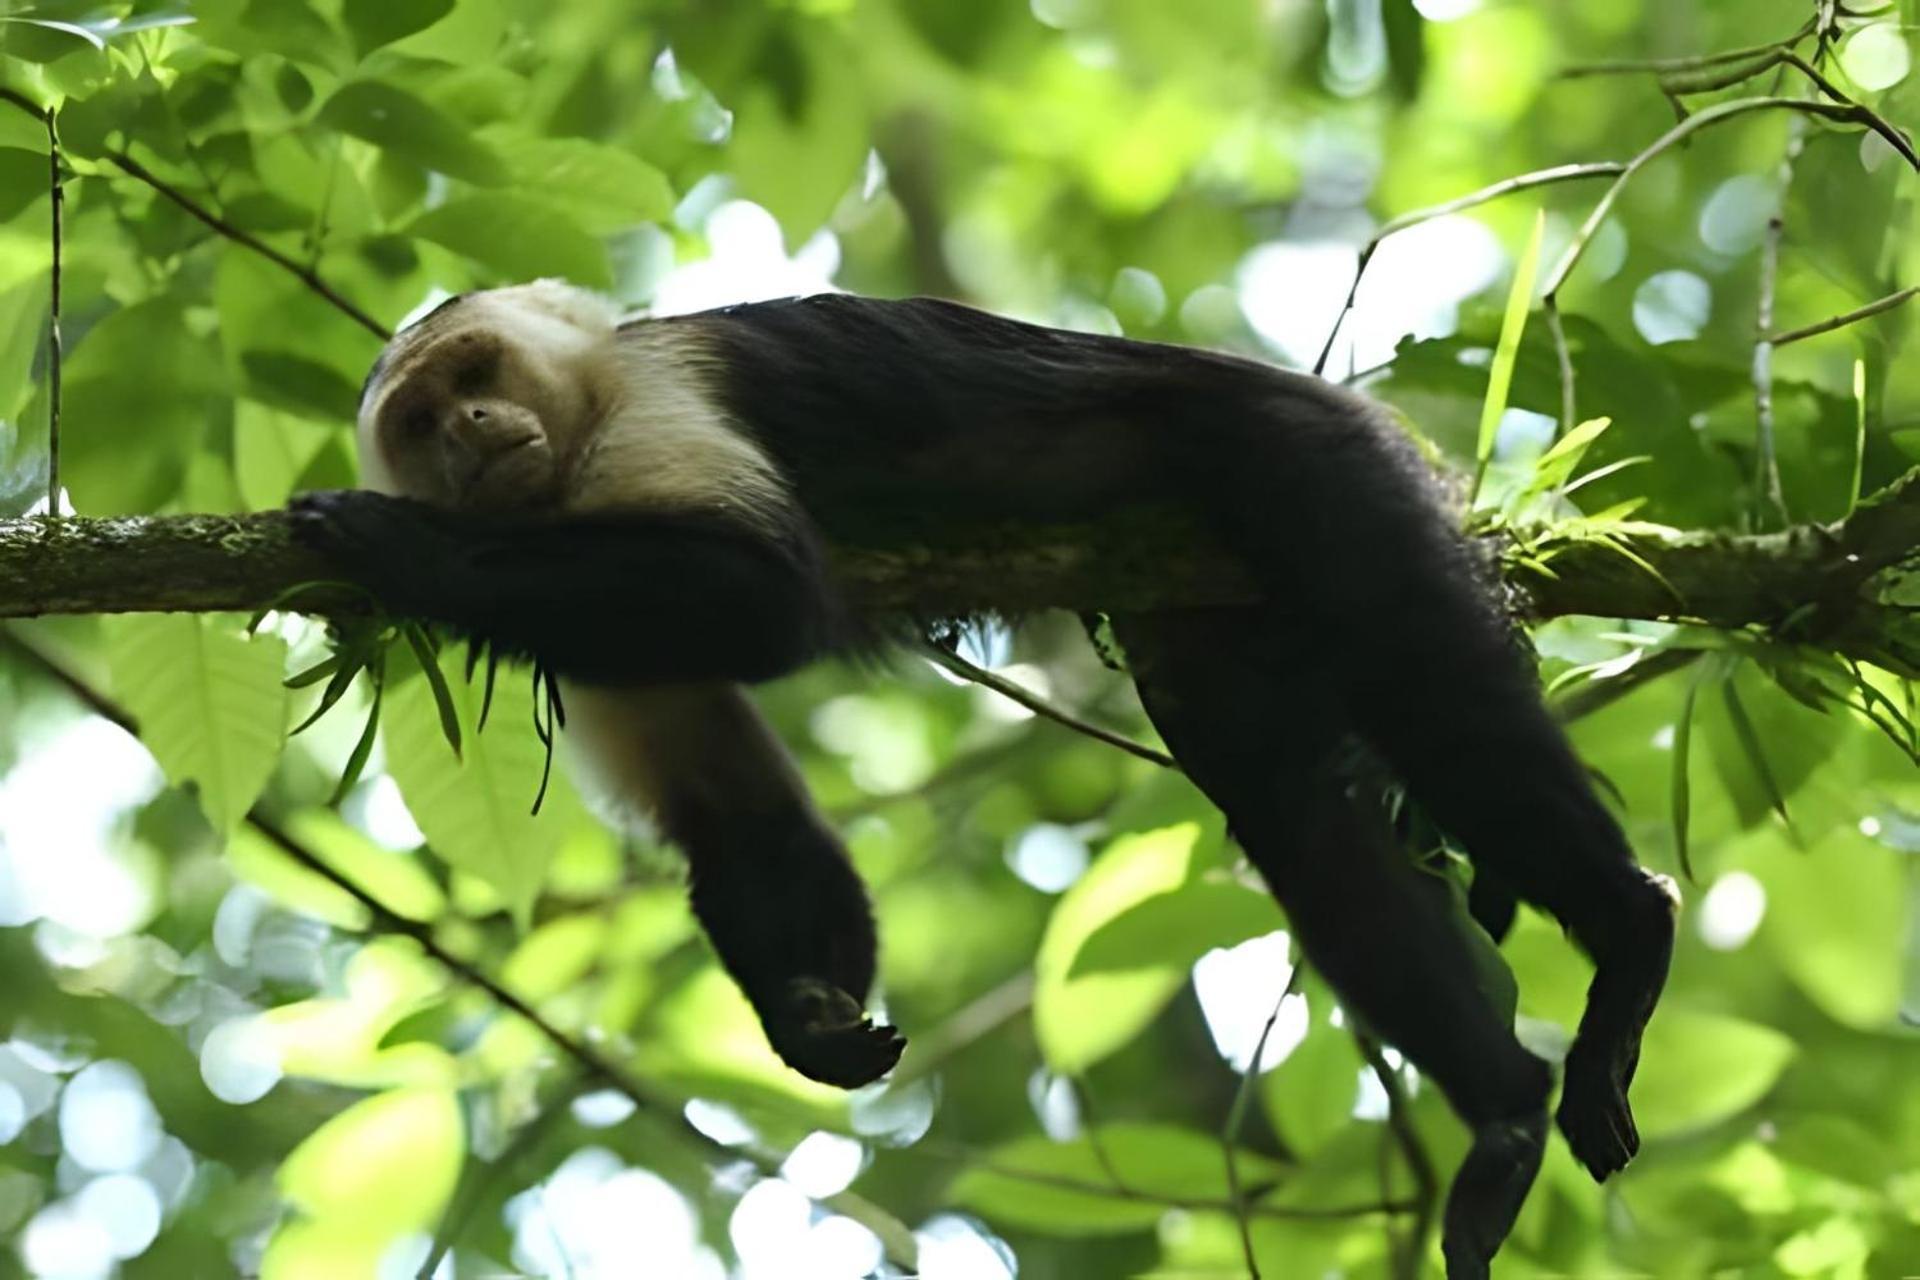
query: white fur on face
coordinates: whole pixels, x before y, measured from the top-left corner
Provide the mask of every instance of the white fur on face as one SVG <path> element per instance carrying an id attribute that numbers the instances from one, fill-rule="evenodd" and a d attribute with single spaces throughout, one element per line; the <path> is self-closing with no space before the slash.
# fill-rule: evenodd
<path id="1" fill-rule="evenodd" d="M 569 460 L 561 507 L 576 512 L 652 509 L 712 511 L 764 526 L 791 501 L 775 463 L 730 421 L 712 390 L 712 363 L 695 329 L 643 324 L 619 331 L 620 309 L 610 300 L 555 279 L 471 294 L 446 316 L 445 324 L 495 327 L 507 341 L 559 376 L 589 381 L 599 416 L 593 423 L 545 423 L 556 450 Z M 432 356 L 433 328 L 407 331 L 395 339 L 390 368 L 366 400 L 358 432 L 363 487 L 387 493 L 405 492 L 377 440 L 374 425 L 387 395 Z"/>
<path id="2" fill-rule="evenodd" d="M 621 332 L 614 346 L 615 401 L 579 463 L 565 504 L 570 510 L 597 511 L 627 507 L 705 510 L 731 514 L 762 525 L 791 503 L 786 484 L 775 463 L 729 419 L 712 388 L 711 360 L 697 331 L 677 324 L 640 324 Z"/>

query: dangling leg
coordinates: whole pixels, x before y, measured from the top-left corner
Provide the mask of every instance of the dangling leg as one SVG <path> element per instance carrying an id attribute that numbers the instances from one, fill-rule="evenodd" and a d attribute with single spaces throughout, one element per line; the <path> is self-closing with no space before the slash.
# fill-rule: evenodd
<path id="1" fill-rule="evenodd" d="M 1261 610 L 1221 610 L 1130 616 L 1114 619 L 1148 712 L 1189 775 L 1225 813 L 1238 840 L 1264 875 L 1308 957 L 1351 1010 L 1439 1086 L 1474 1134 L 1474 1143 L 1453 1184 L 1446 1211 L 1444 1247 L 1453 1280 L 1484 1277 L 1534 1178 L 1543 1149 L 1550 1073 L 1513 1035 L 1510 1022 L 1478 984 L 1478 969 L 1445 886 L 1421 871 L 1394 845 L 1384 816 L 1370 800 L 1353 797 L 1334 764 L 1350 728 L 1325 676 Z"/>
<path id="2" fill-rule="evenodd" d="M 772 1047 L 790 1067 L 815 1080 L 847 1088 L 867 1084 L 893 1067 L 905 1044 L 893 1027 L 874 1025 L 861 1011 L 875 972 L 876 937 L 865 890 L 838 839 L 815 810 L 783 748 L 738 685 L 705 684 L 614 689 L 569 685 L 565 693 L 571 731 L 583 739 L 589 758 L 621 800 L 642 806 L 689 859 L 692 905 L 717 954 L 756 1010 Z"/>

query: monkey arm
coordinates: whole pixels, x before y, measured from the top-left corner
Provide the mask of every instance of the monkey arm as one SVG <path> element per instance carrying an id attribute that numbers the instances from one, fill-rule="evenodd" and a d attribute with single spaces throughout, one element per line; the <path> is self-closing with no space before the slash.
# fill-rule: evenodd
<path id="1" fill-rule="evenodd" d="M 699 515 L 655 512 L 557 516 L 517 516 L 447 510 L 413 500 L 357 490 L 303 494 L 291 504 L 297 538 L 327 555 L 393 613 L 433 622 L 511 654 L 536 658 L 554 672 L 588 683 L 630 684 L 718 679 L 751 682 L 792 671 L 831 646 L 834 629 L 829 594 L 804 529 L 784 539 Z"/>

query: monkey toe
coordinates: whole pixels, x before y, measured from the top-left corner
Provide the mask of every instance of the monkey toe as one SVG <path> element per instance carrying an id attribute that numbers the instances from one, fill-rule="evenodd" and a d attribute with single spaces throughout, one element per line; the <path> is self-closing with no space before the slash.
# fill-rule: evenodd
<path id="1" fill-rule="evenodd" d="M 905 1038 L 892 1026 L 874 1023 L 846 991 L 817 979 L 803 978 L 789 981 L 779 1011 L 764 1020 L 773 1048 L 790 1067 L 811 1079 L 842 1088 L 856 1088 L 876 1080 L 894 1067 L 905 1047 Z"/>
<path id="2" fill-rule="evenodd" d="M 1637 1153 L 1641 1141 L 1626 1097 L 1623 1066 L 1608 1063 L 1577 1051 L 1568 1058 L 1561 1102 L 1555 1118 L 1575 1157 L 1598 1183 L 1622 1169 Z"/>
<path id="3" fill-rule="evenodd" d="M 1532 1114 L 1475 1126 L 1472 1145 L 1451 1186 L 1445 1211 L 1443 1245 L 1448 1280 L 1486 1280 L 1491 1261 L 1507 1236 L 1537 1174 L 1545 1146 L 1547 1123 L 1544 1107 Z"/>

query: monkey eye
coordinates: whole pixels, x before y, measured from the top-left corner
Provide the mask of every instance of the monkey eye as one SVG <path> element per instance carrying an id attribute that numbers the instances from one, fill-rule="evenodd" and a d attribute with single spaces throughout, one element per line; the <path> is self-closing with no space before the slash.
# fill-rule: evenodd
<path id="1" fill-rule="evenodd" d="M 399 422 L 400 434 L 405 438 L 411 440 L 421 440 L 432 434 L 436 424 L 435 415 L 428 407 L 421 406 L 411 409 L 402 416 Z"/>

